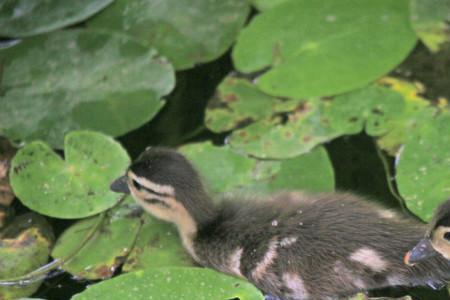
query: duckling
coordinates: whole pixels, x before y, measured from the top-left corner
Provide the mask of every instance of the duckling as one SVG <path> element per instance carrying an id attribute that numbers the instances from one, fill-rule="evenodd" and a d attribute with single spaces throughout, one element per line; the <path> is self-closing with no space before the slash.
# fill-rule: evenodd
<path id="1" fill-rule="evenodd" d="M 405 263 L 412 266 L 429 258 L 438 255 L 442 255 L 445 259 L 450 260 L 450 201 L 449 199 L 437 208 L 425 234 L 424 238 L 419 241 L 419 243 L 406 253 L 404 259 Z"/>
<path id="2" fill-rule="evenodd" d="M 341 192 L 318 194 L 310 194 L 298 191 L 287 191 L 253 199 L 226 199 L 216 206 L 208 194 L 196 170 L 184 156 L 173 150 L 162 148 L 149 148 L 128 169 L 125 176 L 118 179 L 110 186 L 113 191 L 131 194 L 144 209 L 155 217 L 175 224 L 186 250 L 198 264 L 250 281 L 266 294 L 285 300 L 329 300 L 352 296 L 358 292 L 390 286 L 418 286 L 443 283 L 450 278 L 450 265 L 443 257 L 435 256 L 414 267 L 403 264 L 403 255 L 423 236 L 425 229 L 421 223 L 397 215 L 355 195 Z"/>

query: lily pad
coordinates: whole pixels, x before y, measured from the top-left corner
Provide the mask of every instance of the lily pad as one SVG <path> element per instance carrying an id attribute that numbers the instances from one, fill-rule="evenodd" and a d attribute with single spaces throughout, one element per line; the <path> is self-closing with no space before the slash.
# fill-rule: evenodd
<path id="1" fill-rule="evenodd" d="M 136 300 L 159 299 L 172 300 L 187 299 L 208 300 L 212 299 L 217 300 L 225 300 L 237 298 L 241 300 L 263 300 L 264 298 L 260 291 L 256 287 L 245 281 L 219 273 L 210 269 L 198 268 L 189 268 L 175 267 L 173 268 L 161 268 L 142 270 L 122 275 L 106 281 L 90 286 L 83 292 L 71 298 L 74 300 L 89 300 L 93 299 L 102 300 L 113 300 L 132 299 Z"/>
<path id="2" fill-rule="evenodd" d="M 379 135 L 377 140 L 378 146 L 389 153 L 390 155 L 395 156 L 401 147 L 406 141 L 412 131 L 413 131 L 422 124 L 427 122 L 433 117 L 437 109 L 429 104 L 432 102 L 420 96 L 424 91 L 421 86 L 415 85 L 409 82 L 388 77 L 379 80 L 378 84 L 387 88 L 395 92 L 400 95 L 404 104 L 402 111 L 396 111 L 394 115 L 383 125 L 385 129 L 383 133 Z"/>
<path id="3" fill-rule="evenodd" d="M 209 101 L 205 117 L 205 123 L 208 128 L 215 132 L 220 132 L 227 131 L 247 125 L 253 122 L 258 121 L 275 113 L 292 110 L 301 102 L 294 100 L 284 98 L 282 99 L 271 96 L 264 93 L 248 80 L 243 78 L 236 78 L 232 76 L 227 76 L 218 87 L 215 96 Z"/>
<path id="4" fill-rule="evenodd" d="M 128 155 L 121 145 L 108 136 L 99 133 L 86 131 L 69 132 L 65 140 L 65 161 L 45 143 L 38 141 L 28 144 L 18 152 L 12 161 L 10 180 L 15 193 L 22 203 L 31 209 L 42 214 L 59 218 L 81 218 L 94 215 L 111 207 L 118 201 L 120 195 L 109 190 L 109 185 L 113 180 L 123 174 L 130 162 Z"/>
<path id="5" fill-rule="evenodd" d="M 371 86 L 340 95 L 333 98 L 305 100 L 296 105 L 295 109 L 287 112 L 284 118 L 277 113 L 241 129 L 233 131 L 229 139 L 230 146 L 237 151 L 261 158 L 267 158 L 278 159 L 291 158 L 309 151 L 319 144 L 345 134 L 355 134 L 365 129 L 368 134 L 377 137 L 382 137 L 390 132 L 396 127 L 405 129 L 409 128 L 408 122 L 413 122 L 405 107 L 405 100 L 399 92 L 382 86 L 372 85 Z M 392 139 L 386 146 L 395 147 L 398 141 L 392 135 Z M 419 110 L 423 107 L 419 104 L 410 105 L 410 110 Z"/>
<path id="6" fill-rule="evenodd" d="M 193 262 L 183 247 L 178 235 L 178 233 L 174 226 L 166 222 L 160 221 L 146 214 L 143 218 L 143 222 L 142 227 L 137 237 L 136 242 L 132 250 L 128 256 L 122 268 L 123 271 L 128 272 L 138 270 L 153 268 L 173 266 L 194 266 Z"/>
<path id="7" fill-rule="evenodd" d="M 52 252 L 52 256 L 56 259 L 64 259 L 74 256 L 69 261 L 62 266 L 62 269 L 78 278 L 93 280 L 98 279 L 103 279 L 111 277 L 119 266 L 123 263 L 133 246 L 140 228 L 140 219 L 136 217 L 132 214 L 133 205 L 126 203 L 125 204 L 108 212 L 105 220 L 100 216 L 82 220 L 76 223 L 67 229 L 58 240 Z M 92 229 L 96 231 L 86 244 L 80 250 L 80 245 L 85 241 L 88 235 L 92 233 Z"/>
<path id="8" fill-rule="evenodd" d="M 40 139 L 49 143 L 52 147 L 62 148 L 64 134 L 71 130 L 80 129 L 98 130 L 114 136 L 120 135 L 138 127 L 150 120 L 165 103 L 159 99 L 170 92 L 174 86 L 174 73 L 172 67 L 164 58 L 157 56 L 156 51 L 140 44 L 129 37 L 110 33 L 85 30 L 70 30 L 57 32 L 27 39 L 15 46 L 0 51 L 0 59 L 3 63 L 3 78 L 0 88 L 0 133 L 7 136 L 14 141 L 29 141 Z"/>
<path id="9" fill-rule="evenodd" d="M 399 192 L 405 200 L 408 209 L 424 220 L 428 220 L 432 217 L 434 209 L 442 202 L 450 198 L 450 193 L 450 157 L 450 113 L 446 110 L 434 118 L 422 124 L 418 129 L 411 133 L 409 138 L 399 156 L 398 164 L 396 169 Z"/>
<path id="10" fill-rule="evenodd" d="M 230 147 L 226 146 L 218 147 L 208 143 L 186 145 L 180 149 L 194 165 L 206 181 L 207 186 L 215 193 L 236 192 L 265 194 L 280 190 L 293 189 L 303 189 L 311 191 L 332 191 L 334 188 L 334 175 L 331 163 L 324 148 L 318 147 L 309 153 L 287 160 L 259 160 L 234 153 Z"/>
<path id="11" fill-rule="evenodd" d="M 295 190 L 304 190 L 312 192 L 325 192 L 334 190 L 334 172 L 331 162 L 325 149 L 321 145 L 310 152 L 291 159 L 286 159 L 281 162 L 280 170 L 271 180 L 268 184 L 270 191 Z"/>
<path id="12" fill-rule="evenodd" d="M 185 69 L 193 67 L 197 63 L 201 63 L 213 60 L 221 55 L 230 47 L 246 20 L 250 10 L 247 1 L 223 0 L 167 0 L 163 1 L 155 0 L 136 0 L 132 1 L 122 0 L 116 0 L 114 4 L 88 22 L 88 26 L 92 27 L 124 32 L 136 38 L 142 42 L 155 47 L 171 61 L 177 69 Z"/>
<path id="13" fill-rule="evenodd" d="M 317 1 L 299 0 L 285 2 L 253 18 L 250 24 L 241 33 L 232 54 L 235 67 L 240 71 L 246 73 L 267 70 L 264 74 L 257 78 L 257 84 L 263 92 L 273 95 L 300 98 L 333 95 L 349 91 L 363 86 L 389 72 L 406 57 L 416 43 L 416 36 L 409 24 L 409 0 L 381 0 L 377 1 L 367 0 Z"/>
<path id="14" fill-rule="evenodd" d="M 198 169 L 210 190 L 215 193 L 220 193 L 232 190 L 237 187 L 250 183 L 252 179 L 252 171 L 256 166 L 257 161 L 248 157 L 236 153 L 230 150 L 228 146 L 217 147 L 208 142 L 203 143 L 192 144 L 181 147 L 180 150 L 195 166 Z"/>
<path id="15" fill-rule="evenodd" d="M 0 237 L 0 280 L 12 278 L 20 276 L 39 268 L 47 262 L 54 237 L 51 228 L 44 218 L 36 214 L 30 213 L 18 217 L 1 232 Z M 0 299 L 9 300 L 30 296 L 39 288 L 41 281 L 25 286 L 16 286 L 6 287 L 0 286 Z"/>
<path id="16" fill-rule="evenodd" d="M 24 37 L 43 33 L 55 30 L 70 25 L 77 23 L 86 19 L 103 9 L 114 1 L 112 0 L 80 0 L 67 3 L 63 1 L 53 0 L 5 0 L 0 3 L 0 36 L 7 37 Z"/>
<path id="17" fill-rule="evenodd" d="M 449 25 L 450 19 L 450 0 L 411 0 L 411 22 L 412 26 L 421 40 L 431 51 L 436 52 L 440 50 L 444 43 L 450 42 L 450 29 Z"/>

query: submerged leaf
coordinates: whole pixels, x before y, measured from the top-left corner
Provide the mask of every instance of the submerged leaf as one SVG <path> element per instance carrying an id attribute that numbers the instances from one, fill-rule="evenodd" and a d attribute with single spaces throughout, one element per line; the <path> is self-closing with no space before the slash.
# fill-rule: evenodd
<path id="1" fill-rule="evenodd" d="M 250 24 L 242 31 L 233 50 L 233 61 L 239 71 L 249 73 L 269 69 L 257 79 L 257 85 L 265 92 L 272 95 L 300 98 L 330 95 L 346 92 L 365 85 L 389 72 L 406 57 L 416 42 L 416 37 L 409 25 L 409 0 L 365 0 L 317 1 L 299 0 L 285 2 L 253 18 Z"/>
<path id="2" fill-rule="evenodd" d="M 127 299 L 140 300 L 155 299 L 174 300 L 185 299 L 208 300 L 225 300 L 237 298 L 241 300 L 263 300 L 264 298 L 260 291 L 248 282 L 229 276 L 219 273 L 210 269 L 173 267 L 174 268 L 160 268 L 138 271 L 116 277 L 112 279 L 90 286 L 83 292 L 72 297 L 73 300 L 117 300 Z"/>
<path id="3" fill-rule="evenodd" d="M 172 67 L 165 59 L 157 56 L 156 51 L 140 44 L 129 37 L 110 33 L 85 30 L 71 30 L 56 32 L 27 39 L 15 46 L 0 51 L 0 62 L 3 66 L 3 76 L 0 97 L 0 133 L 7 136 L 14 141 L 30 141 L 41 138 L 53 147 L 62 148 L 64 134 L 71 130 L 84 129 L 98 130 L 115 136 L 123 134 L 140 126 L 151 119 L 163 105 L 160 98 L 170 92 L 174 85 L 174 75 Z"/>
<path id="4" fill-rule="evenodd" d="M 42 214 L 60 218 L 81 218 L 97 214 L 114 205 L 121 196 L 109 190 L 109 186 L 112 181 L 123 174 L 129 163 L 129 157 L 121 145 L 108 136 L 99 133 L 86 131 L 69 132 L 65 140 L 65 161 L 58 155 L 45 143 L 38 141 L 28 144 L 17 153 L 12 162 L 11 184 L 15 193 L 24 205 Z"/>
<path id="5" fill-rule="evenodd" d="M 113 2 L 113 0 L 82 0 L 72 1 L 68 3 L 63 1 L 55 0 L 3 0 L 0 4 L 0 36 L 7 37 L 24 37 L 43 33 L 51 31 L 80 22 L 88 18 L 104 8 Z"/>
<path id="6" fill-rule="evenodd" d="M 197 63 L 210 61 L 220 56 L 230 47 L 239 31 L 244 24 L 250 10 L 247 1 L 225 0 L 167 0 L 163 1 L 155 0 L 116 0 L 114 4 L 87 23 L 89 27 L 107 29 L 126 33 L 134 37 L 143 43 L 150 45 L 156 48 L 172 62 L 178 70 L 192 67 Z"/>

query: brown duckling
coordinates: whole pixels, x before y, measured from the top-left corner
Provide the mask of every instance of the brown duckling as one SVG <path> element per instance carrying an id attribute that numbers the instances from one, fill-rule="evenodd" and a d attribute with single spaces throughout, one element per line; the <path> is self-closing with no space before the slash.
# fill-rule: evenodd
<path id="1" fill-rule="evenodd" d="M 391 286 L 408 286 L 437 285 L 450 279 L 450 265 L 443 257 L 435 256 L 414 267 L 403 264 L 403 256 L 424 235 L 425 227 L 415 220 L 403 218 L 357 196 L 347 193 L 308 194 L 301 192 L 282 192 L 266 197 L 255 197 L 255 199 L 225 200 L 219 205 L 215 205 L 206 191 L 197 172 L 186 158 L 175 151 L 163 148 L 149 148 L 128 169 L 125 176 L 118 179 L 111 186 L 112 190 L 131 194 L 144 209 L 156 217 L 176 225 L 185 248 L 197 263 L 250 281 L 264 292 L 284 300 L 314 300 L 337 299 L 350 296 L 362 291 Z"/>
<path id="2" fill-rule="evenodd" d="M 441 255 L 448 260 L 450 260 L 450 199 L 440 205 L 436 210 L 433 218 L 428 225 L 428 229 L 425 234 L 424 238 L 420 240 L 416 246 L 406 253 L 404 260 L 407 265 L 414 265 L 436 255 Z"/>

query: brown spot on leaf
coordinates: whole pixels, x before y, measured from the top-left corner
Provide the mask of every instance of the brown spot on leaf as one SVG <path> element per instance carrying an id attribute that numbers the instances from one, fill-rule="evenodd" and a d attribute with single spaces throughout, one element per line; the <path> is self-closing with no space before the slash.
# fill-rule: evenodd
<path id="1" fill-rule="evenodd" d="M 377 108 L 374 108 L 371 110 L 373 114 L 380 115 L 384 115 L 384 112 L 381 110 Z"/>
<path id="2" fill-rule="evenodd" d="M 254 121 L 251 117 L 247 117 L 245 118 L 239 119 L 236 121 L 235 128 L 241 128 L 245 127 L 250 124 L 254 122 Z"/>
<path id="3" fill-rule="evenodd" d="M 98 277 L 103 278 L 108 278 L 112 276 L 113 274 L 113 272 L 110 267 L 103 265 L 104 266 L 100 266 L 95 269 L 94 272 Z"/>
<path id="4" fill-rule="evenodd" d="M 208 103 L 207 110 L 223 109 L 226 110 L 232 111 L 228 104 L 227 103 L 222 101 L 222 95 L 218 92 L 216 92 L 216 93 Z"/>
<path id="5" fill-rule="evenodd" d="M 247 137 L 247 132 L 245 131 L 240 131 L 239 134 L 239 136 L 243 138 Z"/>
<path id="6" fill-rule="evenodd" d="M 159 234 L 157 234 L 149 241 L 148 245 L 151 247 L 156 247 L 158 246 L 160 241 L 160 237 Z"/>
<path id="7" fill-rule="evenodd" d="M 347 120 L 351 123 L 355 123 L 360 119 L 358 117 L 352 117 Z"/>
<path id="8" fill-rule="evenodd" d="M 237 95 L 233 93 L 230 93 L 225 95 L 224 94 L 223 99 L 228 103 L 232 103 L 238 100 L 238 99 Z"/>
<path id="9" fill-rule="evenodd" d="M 283 134 L 286 139 L 291 139 L 293 135 L 294 134 L 290 131 L 285 131 L 284 134 Z"/>
<path id="10" fill-rule="evenodd" d="M 310 140 L 311 142 L 312 137 L 311 139 L 311 136 L 305 136 L 302 138 L 303 142 L 308 143 Z"/>

